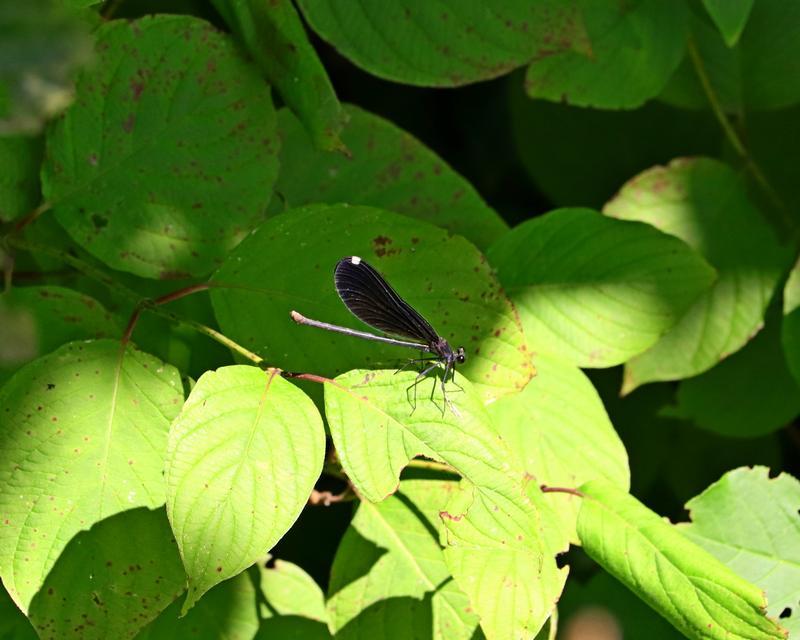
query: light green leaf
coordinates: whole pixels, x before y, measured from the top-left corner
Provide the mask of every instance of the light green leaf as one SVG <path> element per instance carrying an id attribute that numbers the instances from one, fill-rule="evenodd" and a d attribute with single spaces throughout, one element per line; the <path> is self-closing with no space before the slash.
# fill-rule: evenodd
<path id="1" fill-rule="evenodd" d="M 330 2 L 326 0 L 300 0 L 299 4 L 307 21 L 316 32 L 356 65 L 377 76 L 405 84 L 452 87 L 500 76 L 538 57 L 573 48 L 588 52 L 584 23 L 579 11 L 556 0 L 511 0 L 490 6 L 479 0 L 439 3 L 421 3 L 414 0 L 343 2 Z"/>
<path id="2" fill-rule="evenodd" d="M 48 132 L 47 160 L 42 173 L 44 196 L 53 203 L 56 216 L 77 243 L 112 267 L 147 277 L 173 278 L 211 271 L 259 221 L 270 198 L 271 186 L 277 174 L 275 120 L 269 90 L 255 69 L 243 60 L 231 41 L 204 22 L 189 16 L 159 16 L 132 21 L 110 21 L 97 31 L 98 62 L 77 79 L 77 101 Z"/>
<path id="3" fill-rule="evenodd" d="M 684 242 L 644 224 L 616 221 L 589 209 L 560 209 L 525 222 L 504 236 L 489 249 L 488 258 L 497 269 L 501 283 L 519 311 L 526 337 L 536 346 L 537 353 L 546 352 L 581 367 L 605 367 L 617 365 L 646 350 L 671 328 L 692 303 L 714 281 L 715 271 Z"/>
<path id="4" fill-rule="evenodd" d="M 582 0 L 573 4 L 585 27 L 588 46 L 584 51 L 560 49 L 548 55 L 535 58 L 528 69 L 525 82 L 526 90 L 531 97 L 575 105 L 610 109 L 635 108 L 659 94 L 683 57 L 688 26 L 688 12 L 685 4 L 666 0 L 641 0 L 631 3 L 616 3 Z"/>
<path id="5" fill-rule="evenodd" d="M 793 615 L 778 620 L 792 635 L 800 633 L 800 595 L 797 588 L 800 582 L 800 482 L 785 472 L 770 480 L 768 467 L 746 468 L 732 470 L 685 505 L 693 522 L 680 526 L 680 531 L 739 574 L 765 590 L 768 604 L 767 614 L 777 619 L 787 607 Z"/>
<path id="6" fill-rule="evenodd" d="M 41 638 L 50 638 L 83 640 L 116 638 L 125 639 L 132 638 L 184 590 L 185 577 L 173 536 L 163 509 L 153 511 L 139 508 L 120 513 L 100 521 L 87 531 L 82 531 L 70 540 L 59 556 L 40 589 L 31 602 L 29 615 Z"/>
<path id="7" fill-rule="evenodd" d="M 267 606 L 261 605 L 262 627 L 260 632 L 268 638 L 284 637 L 277 632 L 277 628 L 270 625 L 269 620 L 277 623 L 279 618 L 296 617 L 319 623 L 326 637 L 330 637 L 327 628 L 328 612 L 327 614 L 324 594 L 312 577 L 296 564 L 278 559 L 271 566 L 266 567 L 259 563 L 255 568 L 258 577 L 260 589 L 265 598 Z"/>
<path id="8" fill-rule="evenodd" d="M 765 328 L 740 350 L 704 374 L 681 382 L 676 396 L 677 406 L 669 414 L 689 419 L 701 427 L 728 436 L 750 438 L 772 432 L 784 426 L 800 413 L 800 388 L 788 369 L 780 341 L 779 316 L 771 313 Z"/>
<path id="9" fill-rule="evenodd" d="M 691 23 L 691 34 L 714 92 L 725 110 L 737 114 L 747 109 L 778 109 L 800 103 L 800 85 L 795 81 L 798 73 L 797 61 L 800 57 L 800 4 L 781 0 L 760 0 L 752 3 L 752 9 L 735 47 L 730 48 L 720 33 L 704 16 L 693 16 Z M 699 80 L 691 58 L 687 56 L 659 97 L 672 104 L 686 108 L 708 108 L 708 98 Z M 716 0 L 715 4 L 737 7 L 746 4 L 747 0 Z"/>
<path id="10" fill-rule="evenodd" d="M 256 600 L 256 590 L 248 572 L 244 572 L 212 588 L 185 616 L 180 617 L 181 603 L 177 600 L 161 613 L 159 617 L 138 634 L 135 640 L 174 640 L 188 638 L 193 640 L 250 639 L 254 638 L 259 626 L 258 606 Z M 176 548 L 176 554 L 180 563 L 179 555 Z"/>
<path id="11" fill-rule="evenodd" d="M 325 447 L 322 421 L 312 402 L 305 394 L 272 370 L 266 372 L 252 366 L 230 366 L 206 373 L 198 380 L 170 430 L 166 469 L 167 511 L 189 579 L 189 591 L 182 611 L 187 611 L 206 591 L 223 580 L 238 574 L 264 555 L 288 530 L 300 514 L 321 471 Z"/>
<path id="12" fill-rule="evenodd" d="M 485 248 L 508 228 L 498 214 L 489 208 L 472 186 L 423 144 L 390 122 L 352 105 L 345 106 L 349 121 L 342 133 L 342 138 L 349 150 L 348 156 L 314 150 L 308 137 L 297 120 L 286 108 L 278 112 L 278 125 L 282 143 L 280 158 L 281 170 L 276 187 L 277 199 L 271 204 L 295 207 L 316 202 L 362 204 L 386 209 L 428 222 L 463 236 L 480 248 Z"/>
<path id="13" fill-rule="evenodd" d="M 0 577 L 22 611 L 26 611 L 71 537 L 109 516 L 138 507 L 157 508 L 164 504 L 165 491 L 162 470 L 170 420 L 177 414 L 183 397 L 180 379 L 175 369 L 132 347 L 123 350 L 118 341 L 72 342 L 24 367 L 0 389 L 0 415 L 3 421 L 4 441 L 0 453 L 0 508 L 5 524 L 0 529 Z"/>
<path id="14" fill-rule="evenodd" d="M 714 159 L 677 159 L 665 167 L 655 167 L 630 180 L 603 210 L 607 215 L 623 219 L 648 222 L 662 231 L 678 236 L 703 255 L 718 272 L 718 278 L 710 290 L 699 297 L 674 327 L 650 349 L 626 363 L 623 391 L 628 392 L 645 382 L 686 378 L 702 373 L 742 347 L 762 326 L 764 312 L 790 256 L 787 247 L 782 246 L 757 209 L 749 202 L 744 186 L 737 175 L 727 166 Z"/>
<path id="15" fill-rule="evenodd" d="M 12 220 L 32 210 L 40 202 L 39 183 L 39 167 L 42 155 L 42 139 L 13 135 L 12 137 L 0 137 L 0 223 Z"/>
<path id="16" fill-rule="evenodd" d="M 557 568 L 553 554 L 565 550 L 566 539 L 549 514 L 541 515 L 547 509 L 537 485 L 521 470 L 492 425 L 474 388 L 461 376 L 455 377 L 464 393 L 448 392 L 452 403 L 444 412 L 428 398 L 418 400 L 415 411 L 411 414 L 405 391 L 415 378 L 414 372 L 368 371 L 355 370 L 325 384 L 325 404 L 329 427 L 342 467 L 360 494 L 372 501 L 380 501 L 398 487 L 400 470 L 418 453 L 447 463 L 469 483 L 451 499 L 442 514 L 446 531 L 445 560 L 460 589 L 466 593 L 475 612 L 480 616 L 482 629 L 490 639 L 510 637 L 514 634 L 536 634 L 552 611 L 567 574 Z M 505 598 L 496 597 L 504 585 Z"/>
<path id="17" fill-rule="evenodd" d="M 796 381 L 800 384 L 800 259 L 791 271 L 783 292 L 783 314 L 781 339 L 787 364 Z"/>
<path id="18" fill-rule="evenodd" d="M 523 389 L 534 373 L 530 355 L 515 309 L 502 292 L 484 257 L 464 239 L 419 221 L 372 208 L 339 204 L 303 207 L 270 219 L 241 244 L 212 278 L 211 296 L 217 318 L 225 334 L 265 358 L 271 364 L 290 371 L 310 371 L 330 376 L 349 369 L 418 356 L 411 350 L 361 340 L 293 323 L 289 311 L 334 324 L 369 329 L 354 318 L 338 297 L 333 286 L 333 269 L 340 258 L 357 254 L 382 273 L 402 297 L 423 314 L 453 347 L 464 345 L 468 361 L 458 370 L 476 384 L 486 402 Z"/>
<path id="19" fill-rule="evenodd" d="M 537 375 L 519 395 L 498 400 L 487 408 L 497 430 L 522 467 L 541 485 L 576 488 L 591 479 L 603 479 L 626 491 L 630 482 L 627 454 L 608 417 L 601 400 L 591 383 L 578 368 L 555 357 L 536 354 Z M 581 501 L 574 496 L 563 493 L 547 493 L 547 499 L 551 503 L 562 528 L 567 531 L 571 542 L 578 543 L 575 525 Z"/>
<path id="20" fill-rule="evenodd" d="M 455 481 L 408 479 L 402 481 L 398 492 L 378 504 L 362 501 L 338 548 L 331 571 L 328 606 L 332 627 L 337 639 L 379 638 L 403 640 L 414 636 L 438 640 L 476 639 L 477 616 L 471 612 L 467 598 L 456 586 L 447 568 L 439 540 L 443 529 L 439 513 L 446 505 L 449 495 L 458 487 Z"/>
<path id="21" fill-rule="evenodd" d="M 722 35 L 728 47 L 732 47 L 736 45 L 746 24 L 755 0 L 703 0 L 703 4 Z"/>
<path id="22" fill-rule="evenodd" d="M 595 480 L 581 487 L 585 496 L 578 520 L 578 533 L 585 550 L 591 557 L 669 621 L 686 636 L 693 639 L 748 640 L 784 639 L 785 635 L 775 623 L 764 615 L 766 602 L 760 589 L 735 573 L 707 552 L 687 539 L 673 526 L 625 492 L 603 481 Z"/>
<path id="23" fill-rule="evenodd" d="M 72 77 L 76 70 L 91 58 L 91 42 L 86 26 L 60 3 L 53 0 L 33 0 L 28 2 L 3 2 L 0 6 L 0 33 L 4 34 L 0 42 L 0 135 L 39 133 L 47 119 L 57 114 L 71 102 L 73 97 Z"/>
<path id="24" fill-rule="evenodd" d="M 46 285 L 31 287 L 16 287 L 0 296 L 0 326 L 4 327 L 0 339 L 0 381 L 5 380 L 19 366 L 72 340 L 121 336 L 122 329 L 111 315 L 93 298 L 67 288 Z"/>
<path id="25" fill-rule="evenodd" d="M 308 38 L 295 8 L 290 0 L 274 0 L 267 2 L 256 0 L 211 0 L 215 7 L 224 17 L 227 23 L 242 41 L 245 47 L 268 79 L 279 91 L 283 100 L 302 121 L 316 148 L 327 150 L 344 150 L 339 134 L 346 119 L 328 76 Z"/>

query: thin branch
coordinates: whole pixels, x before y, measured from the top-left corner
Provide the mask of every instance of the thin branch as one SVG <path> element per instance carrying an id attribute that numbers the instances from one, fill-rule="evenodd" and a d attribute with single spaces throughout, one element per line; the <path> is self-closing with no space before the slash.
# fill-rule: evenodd
<path id="1" fill-rule="evenodd" d="M 540 485 L 540 488 L 543 493 L 563 493 L 573 495 L 582 498 L 586 496 L 580 491 L 578 489 L 566 487 L 559 487 L 543 485 Z"/>
<path id="2" fill-rule="evenodd" d="M 27 214 L 18 220 L 14 228 L 14 232 L 18 233 L 41 216 L 42 214 L 50 209 L 52 205 L 48 202 L 43 202 L 38 206 Z"/>
<path id="3" fill-rule="evenodd" d="M 355 500 L 357 496 L 354 492 L 351 486 L 347 486 L 341 493 L 335 494 L 330 491 L 319 491 L 314 489 L 308 499 L 308 504 L 312 506 L 330 506 L 331 504 Z"/>

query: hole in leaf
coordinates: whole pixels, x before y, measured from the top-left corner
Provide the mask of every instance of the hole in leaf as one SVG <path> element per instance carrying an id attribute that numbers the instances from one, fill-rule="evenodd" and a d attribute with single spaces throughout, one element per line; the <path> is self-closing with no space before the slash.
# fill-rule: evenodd
<path id="1" fill-rule="evenodd" d="M 780 613 L 779 618 L 782 619 L 788 618 L 791 616 L 792 612 L 791 608 L 787 607 Z"/>

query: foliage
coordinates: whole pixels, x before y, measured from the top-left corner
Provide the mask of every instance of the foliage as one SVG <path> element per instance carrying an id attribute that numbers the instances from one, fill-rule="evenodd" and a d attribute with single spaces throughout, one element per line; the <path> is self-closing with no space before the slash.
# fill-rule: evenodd
<path id="1" fill-rule="evenodd" d="M 171 0 L 154 6 L 146 0 L 39 0 L 0 7 L 0 257 L 5 285 L 0 308 L 0 638 L 339 638 L 504 639 L 569 637 L 592 627 L 633 637 L 777 639 L 800 635 L 800 455 L 800 249 L 798 9 L 778 0 L 637 0 L 621 3 L 514 0 L 510 2 Z M 297 325 L 290 312 L 365 331 L 340 302 L 330 280 L 337 259 L 355 254 L 368 261 L 467 358 L 448 382 L 437 367 L 422 380 L 407 361 L 409 350 Z"/>

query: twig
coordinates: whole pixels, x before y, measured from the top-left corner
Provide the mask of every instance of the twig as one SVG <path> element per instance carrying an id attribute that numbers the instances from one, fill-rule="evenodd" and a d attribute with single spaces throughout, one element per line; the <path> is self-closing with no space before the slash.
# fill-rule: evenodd
<path id="1" fill-rule="evenodd" d="M 540 485 L 540 488 L 543 493 L 564 493 L 572 495 L 582 498 L 586 496 L 580 491 L 578 489 L 566 487 L 559 487 L 543 485 Z"/>
<path id="2" fill-rule="evenodd" d="M 349 484 L 342 492 L 335 494 L 330 491 L 324 491 L 312 490 L 307 503 L 312 506 L 318 506 L 322 505 L 327 507 L 335 503 L 351 501 L 356 499 L 356 495 Z"/>

